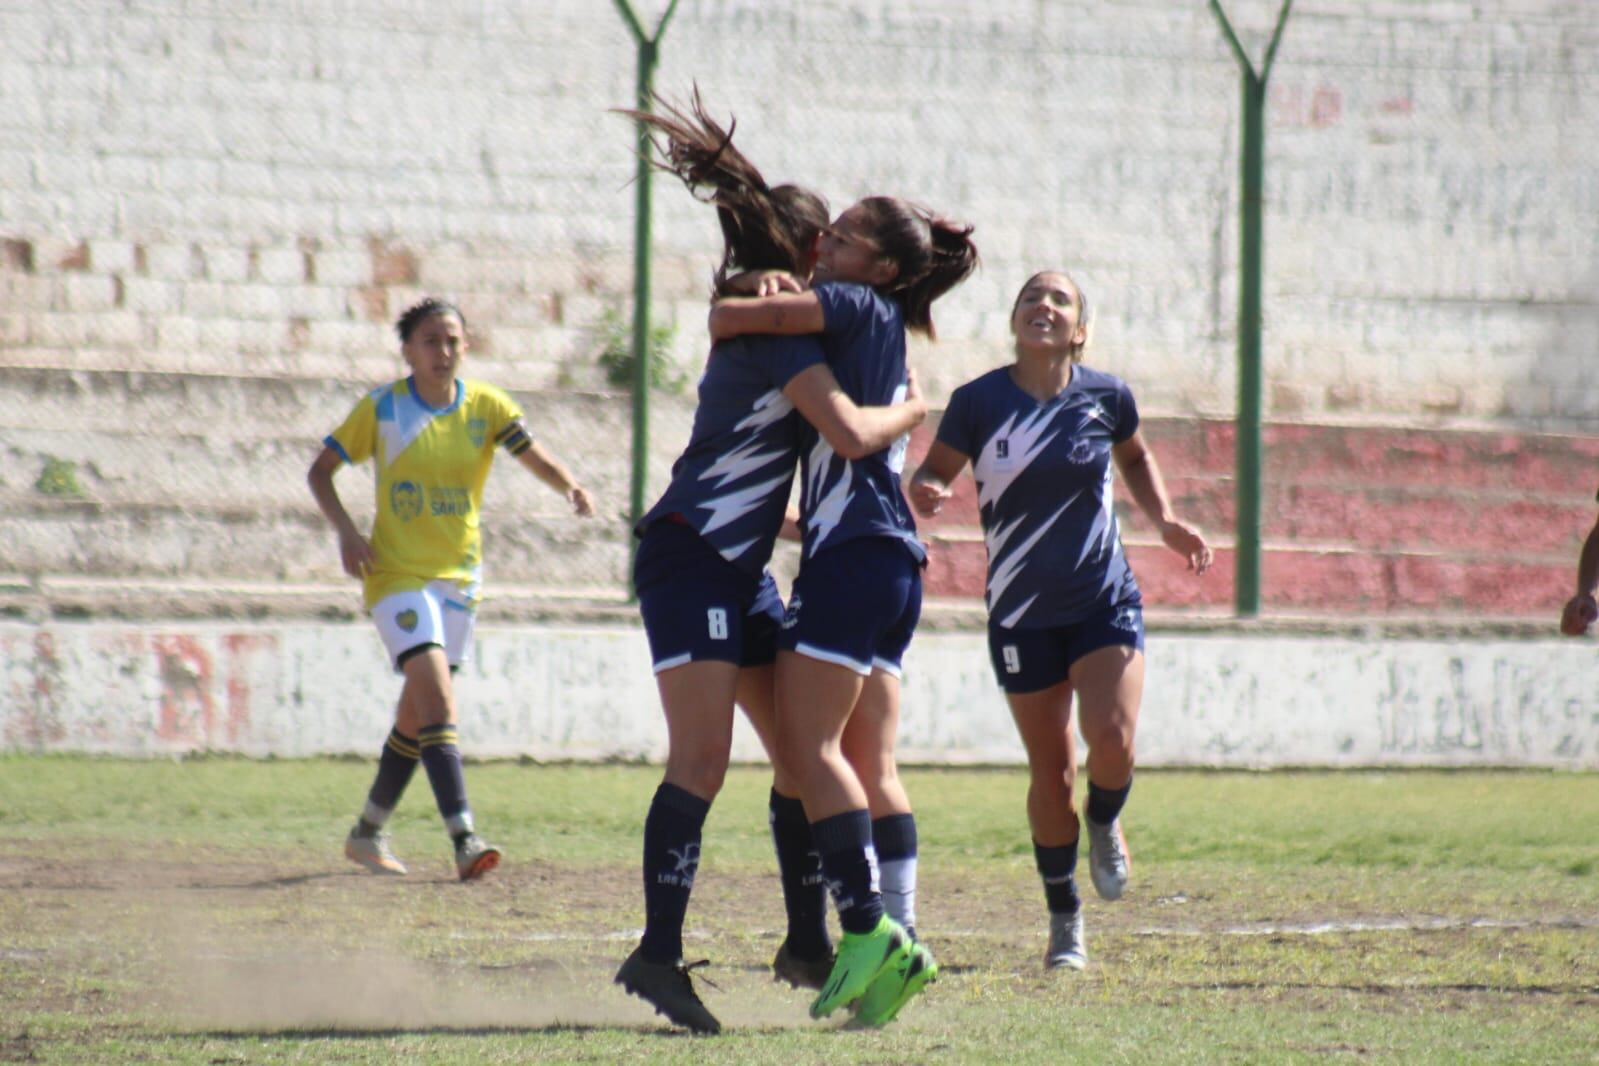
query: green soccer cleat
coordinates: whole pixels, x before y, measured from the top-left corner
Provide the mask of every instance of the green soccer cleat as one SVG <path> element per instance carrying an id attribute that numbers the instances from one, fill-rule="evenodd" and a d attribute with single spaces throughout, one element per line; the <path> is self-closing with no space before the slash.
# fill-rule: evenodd
<path id="1" fill-rule="evenodd" d="M 880 1027 L 893 1020 L 906 1003 L 937 977 L 938 966 L 931 952 L 921 943 L 913 942 L 905 959 L 885 969 L 871 984 L 861 998 L 852 1024 L 857 1027 L 870 1028 Z"/>
<path id="2" fill-rule="evenodd" d="M 826 983 L 810 1008 L 811 1017 L 819 1019 L 859 999 L 877 977 L 890 968 L 906 962 L 909 958 L 913 943 L 902 927 L 885 915 L 871 932 L 862 934 L 845 932 L 839 944 L 835 961 Z"/>

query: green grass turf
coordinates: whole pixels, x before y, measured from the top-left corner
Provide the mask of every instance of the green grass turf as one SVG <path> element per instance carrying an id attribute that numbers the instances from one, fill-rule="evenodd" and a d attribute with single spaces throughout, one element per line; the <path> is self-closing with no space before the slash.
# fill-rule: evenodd
<path id="1" fill-rule="evenodd" d="M 1045 918 L 1023 815 L 1026 775 L 1018 769 L 906 769 L 922 839 L 919 923 L 945 972 L 888 1030 L 863 1034 L 808 1020 L 805 996 L 773 985 L 765 968 L 781 937 L 782 910 L 765 823 L 766 773 L 736 768 L 710 817 L 686 943 L 691 958 L 711 958 L 704 998 L 729 1029 L 715 1040 L 677 1034 L 609 981 L 642 923 L 638 865 L 642 818 L 660 774 L 654 767 L 493 764 L 469 766 L 468 783 L 481 828 L 507 851 L 507 864 L 479 885 L 451 880 L 448 847 L 420 775 L 393 823 L 397 851 L 413 866 L 407 879 L 372 879 L 342 861 L 339 842 L 370 781 L 372 764 L 354 760 L 264 761 L 202 758 L 171 762 L 0 757 L 0 1062 L 540 1062 L 848 1063 L 947 1062 L 1599 1062 L 1599 776 L 1521 772 L 1140 773 L 1126 816 L 1135 874 L 1127 899 L 1110 905 L 1086 894 L 1091 968 L 1081 975 L 1041 970 Z"/>

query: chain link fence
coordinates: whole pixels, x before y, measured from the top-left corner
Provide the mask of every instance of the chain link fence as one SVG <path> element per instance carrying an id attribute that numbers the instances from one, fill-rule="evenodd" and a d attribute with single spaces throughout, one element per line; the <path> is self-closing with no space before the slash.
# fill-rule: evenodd
<path id="1" fill-rule="evenodd" d="M 625 598 L 630 426 L 626 380 L 634 250 L 634 130 L 607 109 L 633 104 L 636 46 L 615 6 L 592 1 L 280 4 L 246 0 L 138 4 L 0 5 L 0 509 L 0 581 L 17 603 L 46 589 L 59 600 L 194 603 L 225 614 L 280 602 L 333 612 L 356 604 L 303 476 L 321 441 L 366 389 L 403 373 L 390 323 L 421 294 L 446 294 L 466 309 L 474 348 L 467 372 L 513 390 L 535 432 L 601 496 L 602 520 L 585 524 L 511 462 L 497 465 L 484 507 L 489 591 L 523 603 Z M 807 4 L 758 0 L 682 0 L 661 42 L 656 87 L 679 100 L 696 84 L 770 178 L 813 185 L 839 209 L 865 193 L 896 192 L 976 225 L 985 268 L 934 309 L 941 340 L 914 353 L 933 398 L 1007 356 L 1007 314 L 1014 291 L 1035 268 L 1071 268 L 1099 311 L 1091 360 L 1131 380 L 1147 412 L 1223 419 L 1233 413 L 1238 254 L 1238 68 L 1211 13 L 1183 0 L 1060 5 L 1018 0 Z M 1493 18 L 1454 6 L 1300 1 L 1288 22 L 1267 97 L 1265 324 L 1268 419 L 1384 421 L 1582 432 L 1599 416 L 1599 92 L 1599 32 L 1578 4 L 1523 0 Z M 652 406 L 648 484 L 658 492 L 687 433 L 717 234 L 712 213 L 662 178 L 654 191 L 653 316 L 664 368 Z M 1281 4 L 1224 4 L 1246 48 L 1261 52 Z M 353 512 L 370 515 L 370 473 L 359 469 L 338 479 Z M 634 3 L 649 27 L 665 6 Z"/>

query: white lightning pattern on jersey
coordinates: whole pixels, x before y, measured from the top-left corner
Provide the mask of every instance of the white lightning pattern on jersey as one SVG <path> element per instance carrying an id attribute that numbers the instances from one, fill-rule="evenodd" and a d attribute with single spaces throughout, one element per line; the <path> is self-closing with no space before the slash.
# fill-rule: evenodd
<path id="1" fill-rule="evenodd" d="M 985 506 L 999 499 L 1012 483 L 1059 433 L 1049 425 L 1060 408 L 1040 410 L 1018 423 L 1015 414 L 1007 419 L 984 445 L 973 470 L 980 483 L 979 506 Z M 1010 454 L 1001 470 L 995 450 L 997 442 L 1007 439 Z"/>
<path id="2" fill-rule="evenodd" d="M 1108 542 L 1119 546 L 1119 527 L 1113 507 L 1113 475 L 1111 467 L 1107 466 L 1104 478 L 1102 495 L 1103 505 L 1085 541 L 1076 564 L 1080 567 L 1091 555 L 1104 551 Z"/>
<path id="3" fill-rule="evenodd" d="M 1027 519 L 1026 515 L 1019 516 L 1007 527 L 997 528 L 991 536 L 985 536 L 990 559 L 994 561 L 989 581 L 988 602 L 991 610 L 996 606 L 1013 580 L 1027 564 L 1029 551 L 1045 535 L 1072 503 L 1081 494 L 1081 490 L 1073 493 L 1054 514 L 1029 536 L 1018 544 L 1001 560 L 1001 554 L 1010 535 Z M 1030 599 L 999 624 L 1005 627 L 1011 627 L 1037 596 Z"/>
<path id="4" fill-rule="evenodd" d="M 1055 438 L 1059 431 L 1050 425 L 1062 408 L 1052 405 L 1036 411 L 1018 423 L 1016 414 L 1007 419 L 984 445 L 973 469 L 979 483 L 979 507 L 986 506 L 999 500 L 1014 481 Z M 1009 525 L 997 526 L 984 536 L 991 565 L 987 600 L 991 611 L 997 605 L 1010 585 L 1027 564 L 1029 551 L 1049 530 L 1081 492 L 1072 494 L 1056 512 L 1026 539 L 1006 552 L 1008 540 L 1031 516 L 1020 513 Z M 998 623 L 1007 627 L 1015 624 L 1036 599 L 1035 594 Z M 1005 439 L 1010 453 L 1001 466 L 996 443 Z"/>
<path id="5" fill-rule="evenodd" d="M 701 529 L 701 533 L 709 533 L 736 520 L 754 509 L 774 490 L 788 479 L 789 475 L 786 471 L 775 478 L 702 503 L 697 507 L 711 512 L 712 516 Z"/>
<path id="6" fill-rule="evenodd" d="M 790 454 L 785 448 L 762 450 L 758 436 L 723 455 L 699 475 L 700 480 L 717 479 L 717 488 L 722 487 L 774 462 L 787 460 Z M 776 477 L 699 504 L 700 508 L 711 512 L 711 517 L 702 528 L 702 533 L 709 533 L 739 519 L 757 508 L 773 490 L 780 486 L 790 475 L 786 469 Z M 755 401 L 752 412 L 734 427 L 735 431 L 761 430 L 780 421 L 794 410 L 791 402 L 778 389 L 770 390 Z M 726 548 L 721 554 L 733 561 L 755 543 L 754 539 Z"/>
<path id="7" fill-rule="evenodd" d="M 806 497 L 813 502 L 807 520 L 808 528 L 818 531 L 809 548 L 813 556 L 840 521 L 852 498 L 853 470 L 850 460 L 844 460 L 842 475 L 824 495 L 823 490 L 831 463 L 836 454 L 823 438 L 819 436 L 809 455 Z"/>

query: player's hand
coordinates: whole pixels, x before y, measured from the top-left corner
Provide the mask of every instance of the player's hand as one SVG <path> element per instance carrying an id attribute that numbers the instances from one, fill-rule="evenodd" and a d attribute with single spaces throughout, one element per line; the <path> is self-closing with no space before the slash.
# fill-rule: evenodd
<path id="1" fill-rule="evenodd" d="M 913 478 L 910 488 L 910 500 L 917 513 L 924 517 L 930 518 L 938 514 L 945 502 L 953 496 L 953 490 L 950 486 L 932 478 Z"/>
<path id="2" fill-rule="evenodd" d="M 804 285 L 793 275 L 785 271 L 762 271 L 754 294 L 758 296 L 770 296 L 785 292 L 800 293 L 806 291 Z"/>
<path id="3" fill-rule="evenodd" d="M 339 542 L 342 566 L 347 575 L 363 580 L 375 562 L 375 556 L 368 540 L 356 532 L 350 532 L 340 536 Z"/>
<path id="4" fill-rule="evenodd" d="M 1174 520 L 1161 524 L 1161 534 L 1164 545 L 1186 558 L 1189 569 L 1200 575 L 1209 571 L 1214 559 L 1213 552 L 1197 528 L 1181 521 Z"/>
<path id="5" fill-rule="evenodd" d="M 588 491 L 581 486 L 573 486 L 566 494 L 566 498 L 573 508 L 576 514 L 583 518 L 592 517 L 595 513 L 595 507 L 592 497 Z"/>
<path id="6" fill-rule="evenodd" d="M 778 270 L 752 270 L 739 273 L 727 278 L 722 287 L 724 293 L 733 295 L 754 296 L 768 296 L 783 292 L 804 292 L 804 285 L 789 272 Z"/>
<path id="7" fill-rule="evenodd" d="M 917 375 L 913 368 L 907 367 L 907 378 L 905 398 L 903 402 L 914 407 L 918 413 L 918 424 L 926 418 L 928 407 L 920 387 Z"/>
<path id="8" fill-rule="evenodd" d="M 1566 604 L 1561 617 L 1560 629 L 1562 634 L 1570 636 L 1581 636 L 1586 634 L 1595 621 L 1599 619 L 1599 604 L 1592 595 L 1578 595 L 1571 598 Z"/>

